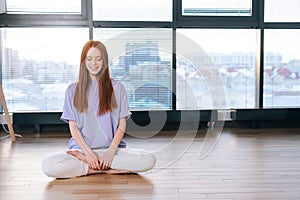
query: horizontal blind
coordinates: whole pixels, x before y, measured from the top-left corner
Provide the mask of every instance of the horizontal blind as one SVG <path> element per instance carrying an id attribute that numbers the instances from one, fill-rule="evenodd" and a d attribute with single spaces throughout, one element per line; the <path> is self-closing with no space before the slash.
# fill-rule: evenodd
<path id="1" fill-rule="evenodd" d="M 182 15 L 187 16 L 251 16 L 252 14 L 252 0 L 200 0 L 202 1 L 196 0 L 182 0 Z"/>
<path id="2" fill-rule="evenodd" d="M 152 0 L 151 1 L 145 0 L 128 0 L 124 1 L 116 0 L 93 0 L 93 20 L 96 21 L 172 21 L 172 0 Z"/>
<path id="3" fill-rule="evenodd" d="M 2 81 L 3 89 L 8 106 L 10 112 L 35 111 L 58 111 L 62 110 L 64 98 L 64 92 L 69 84 L 77 80 L 81 50 L 83 45 L 88 39 L 88 28 L 6 28 L 0 30 L 1 38 L 1 47 L 3 54 L 2 63 Z"/>
<path id="4" fill-rule="evenodd" d="M 110 70 L 112 78 L 121 81 L 125 86 L 131 110 L 170 110 L 172 107 L 172 61 L 172 29 L 158 29 L 160 28 L 148 29 L 144 28 L 138 29 L 104 29 L 96 28 L 94 31 L 94 39 L 102 41 L 107 46 L 110 62 Z"/>
<path id="5" fill-rule="evenodd" d="M 81 12 L 81 0 L 53 0 L 49 1 L 33 0 L 6 0 L 7 10 L 8 13 L 29 14 L 80 14 Z"/>

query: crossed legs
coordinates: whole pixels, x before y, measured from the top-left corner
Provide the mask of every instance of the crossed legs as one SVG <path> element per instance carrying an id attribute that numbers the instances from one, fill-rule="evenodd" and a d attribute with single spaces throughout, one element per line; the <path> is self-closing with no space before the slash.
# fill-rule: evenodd
<path id="1" fill-rule="evenodd" d="M 126 170 L 110 169 L 112 168 L 105 170 L 96 170 L 89 168 L 88 169 L 87 175 L 88 174 L 95 174 L 99 173 L 116 174 L 123 174 L 130 173 L 130 172 Z M 85 163 L 87 163 L 87 161 L 85 155 L 85 154 L 78 150 L 69 150 L 68 149 L 67 154 L 74 156 L 80 160 Z"/>
<path id="2" fill-rule="evenodd" d="M 85 159 L 85 155 L 79 150 L 70 150 L 52 155 L 44 160 L 43 159 L 42 166 L 43 171 L 48 177 L 61 178 L 69 178 L 99 173 L 120 174 L 143 172 L 150 170 L 155 166 L 156 160 L 155 156 L 151 153 L 144 150 L 137 149 L 123 148 L 125 149 L 120 148 L 117 151 L 113 161 L 110 169 L 106 170 L 94 170 L 89 168 L 87 163 Z M 102 149 L 100 150 L 95 150 L 100 156 L 104 153 L 106 149 Z"/>

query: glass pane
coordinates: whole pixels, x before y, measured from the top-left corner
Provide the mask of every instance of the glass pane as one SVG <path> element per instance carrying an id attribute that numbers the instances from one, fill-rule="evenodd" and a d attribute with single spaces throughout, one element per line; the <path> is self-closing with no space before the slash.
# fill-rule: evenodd
<path id="1" fill-rule="evenodd" d="M 172 29 L 94 29 L 94 39 L 102 41 L 106 46 L 108 50 L 110 62 L 110 70 L 112 78 L 121 81 L 125 86 L 131 110 L 168 110 L 172 108 L 172 77 L 171 73 L 172 47 Z"/>
<path id="2" fill-rule="evenodd" d="M 80 14 L 81 12 L 81 0 L 53 0 L 49 1 L 33 0 L 26 0 L 28 1 L 20 0 L 6 0 L 7 8 L 7 13 L 30 14 Z"/>
<path id="3" fill-rule="evenodd" d="M 196 0 L 182 0 L 182 15 L 187 16 L 251 16 L 252 14 L 252 0 L 200 0 L 202 1 Z"/>
<path id="4" fill-rule="evenodd" d="M 88 39 L 88 28 L 7 28 L 1 30 L 1 49 L 3 53 L 2 68 L 2 80 L 3 88 L 9 111 L 11 112 L 34 111 L 53 111 L 62 110 L 64 95 L 67 86 L 72 82 L 77 81 L 81 50 L 83 45 Z"/>
<path id="5" fill-rule="evenodd" d="M 300 22 L 300 1 L 298 0 L 283 0 L 285 1 L 279 0 L 265 0 L 265 22 Z"/>
<path id="6" fill-rule="evenodd" d="M 116 0 L 93 0 L 93 21 L 99 20 L 106 21 L 172 21 L 172 0 L 154 0 L 150 1 L 146 0 L 128 0 L 124 1 Z"/>
<path id="7" fill-rule="evenodd" d="M 176 104 L 178 109 L 217 109 L 244 108 L 251 108 L 255 107 L 255 75 L 256 71 L 255 62 L 256 40 L 256 30 L 204 29 L 179 29 L 176 41 L 177 55 L 177 59 L 176 74 L 177 80 L 176 84 L 177 98 Z"/>
<path id="8" fill-rule="evenodd" d="M 300 42 L 300 30 L 294 30 L 290 29 L 286 30 L 274 30 L 266 29 L 265 32 L 265 42 L 264 46 L 265 50 L 264 69 L 264 107 L 269 107 L 273 108 L 280 107 L 300 107 L 300 48 L 299 50 Z"/>

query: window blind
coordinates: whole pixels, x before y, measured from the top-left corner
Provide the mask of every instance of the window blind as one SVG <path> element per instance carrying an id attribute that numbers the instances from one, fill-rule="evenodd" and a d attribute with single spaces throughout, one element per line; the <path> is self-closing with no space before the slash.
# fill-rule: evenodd
<path id="1" fill-rule="evenodd" d="M 200 0 L 202 1 L 194 0 L 182 0 L 182 15 L 187 16 L 251 16 L 252 14 L 252 0 Z"/>
<path id="2" fill-rule="evenodd" d="M 93 20 L 96 21 L 172 21 L 172 0 L 154 0 L 150 1 L 146 0 L 128 0 L 124 1 L 116 0 L 93 0 Z"/>
<path id="3" fill-rule="evenodd" d="M 108 50 L 110 62 L 110 70 L 112 78 L 121 81 L 125 86 L 131 110 L 168 110 L 172 109 L 172 42 L 172 29 L 166 29 L 155 28 L 125 29 L 107 28 L 103 29 L 97 27 L 94 31 L 94 39 L 103 41 Z"/>
<path id="4" fill-rule="evenodd" d="M 2 81 L 3 89 L 8 106 L 9 112 L 38 111 L 53 111 L 62 110 L 65 88 L 72 82 L 77 81 L 81 50 L 83 45 L 88 39 L 88 28 L 5 28 L 0 30 L 1 38 L 1 48 L 3 53 L 2 62 Z"/>
<path id="5" fill-rule="evenodd" d="M 81 0 L 53 0 L 49 1 L 33 0 L 6 0 L 7 9 L 7 13 L 28 14 L 80 14 L 81 12 Z"/>

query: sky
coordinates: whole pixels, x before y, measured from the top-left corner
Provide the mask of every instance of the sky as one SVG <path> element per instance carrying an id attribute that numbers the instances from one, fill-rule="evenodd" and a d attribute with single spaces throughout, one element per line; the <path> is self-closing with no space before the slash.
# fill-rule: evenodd
<path id="1" fill-rule="evenodd" d="M 5 28 L 7 34 L 6 36 L 5 45 L 7 48 L 11 48 L 18 51 L 20 59 L 32 59 L 38 61 L 43 61 L 50 60 L 58 62 L 66 61 L 70 64 L 77 64 L 80 62 L 80 58 L 81 50 L 83 45 L 88 39 L 88 28 L 40 28 L 35 29 L 27 28 L 29 29 L 17 28 Z"/>

